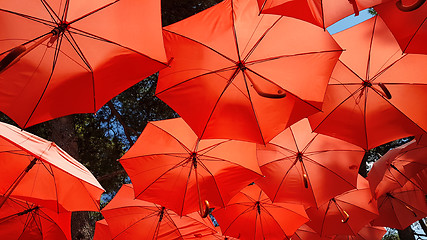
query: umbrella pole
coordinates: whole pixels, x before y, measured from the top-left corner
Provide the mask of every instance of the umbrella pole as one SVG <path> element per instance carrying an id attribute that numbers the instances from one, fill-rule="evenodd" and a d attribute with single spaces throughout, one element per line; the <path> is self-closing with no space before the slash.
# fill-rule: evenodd
<path id="1" fill-rule="evenodd" d="M 155 231 L 153 235 L 153 240 L 157 239 L 158 237 L 159 232 L 160 228 L 161 220 L 162 222 L 165 212 L 165 206 L 164 208 L 162 205 L 161 210 L 159 214 L 159 219 L 157 223 Z"/>
<path id="2" fill-rule="evenodd" d="M 7 221 L 12 218 L 15 217 L 21 216 L 27 214 L 31 212 L 39 209 L 39 206 L 34 207 L 29 209 L 27 209 L 21 212 L 13 214 L 12 215 L 1 218 L 0 219 L 0 224 Z"/>
<path id="3" fill-rule="evenodd" d="M 0 62 L 0 73 L 2 73 L 3 72 L 16 63 L 24 56 L 34 49 L 36 47 L 40 45 L 48 39 L 55 35 L 54 31 L 52 31 L 35 42 L 30 46 L 28 48 L 24 45 L 20 45 L 12 49 Z"/>
<path id="4" fill-rule="evenodd" d="M 35 157 L 24 170 L 13 183 L 6 192 L 3 198 L 1 199 L 0 204 L 0 208 L 3 206 L 6 201 L 10 196 L 15 189 L 25 176 L 32 168 L 36 163 L 37 159 Z"/>
<path id="5" fill-rule="evenodd" d="M 303 176 L 304 186 L 306 188 L 308 188 L 309 184 L 308 179 L 307 171 L 306 171 L 304 163 L 303 164 L 302 154 L 303 153 L 299 152 L 298 151 L 297 158 L 300 163 Z"/>
<path id="6" fill-rule="evenodd" d="M 209 202 L 206 200 L 204 201 L 205 207 L 203 207 L 200 190 L 198 178 L 197 165 L 197 160 L 195 154 L 193 154 L 193 160 L 192 158 L 193 163 L 196 180 L 197 190 L 198 194 L 199 206 L 200 214 L 202 218 L 206 218 L 209 214 Z"/>

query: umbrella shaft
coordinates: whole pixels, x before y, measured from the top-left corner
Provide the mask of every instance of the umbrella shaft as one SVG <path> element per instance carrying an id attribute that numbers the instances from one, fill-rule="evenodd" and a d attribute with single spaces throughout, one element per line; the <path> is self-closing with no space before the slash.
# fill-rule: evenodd
<path id="1" fill-rule="evenodd" d="M 35 164 L 37 160 L 35 157 L 24 170 L 25 171 L 21 172 L 17 179 L 16 179 L 6 192 L 3 198 L 1 199 L 0 204 L 0 208 L 1 208 L 9 197 L 28 172 Z"/>
<path id="2" fill-rule="evenodd" d="M 51 32 L 46 35 L 42 37 L 27 48 L 23 45 L 18 46 L 17 48 L 19 48 L 23 49 L 23 52 L 18 55 L 13 57 L 13 60 L 1 69 L 0 72 L 1 73 L 8 69 L 8 68 L 12 66 L 16 63 L 24 56 L 34 49 L 36 47 L 40 45 L 49 38 L 53 36 L 54 34 L 55 33 Z M 7 55 L 5 58 L 8 57 Z"/>

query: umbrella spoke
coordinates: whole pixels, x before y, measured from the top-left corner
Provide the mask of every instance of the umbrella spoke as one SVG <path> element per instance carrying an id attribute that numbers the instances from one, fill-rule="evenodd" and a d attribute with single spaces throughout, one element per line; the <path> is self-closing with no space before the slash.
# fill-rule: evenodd
<path id="1" fill-rule="evenodd" d="M 44 7 L 51 17 L 54 22 L 55 20 L 55 23 L 57 23 L 61 22 L 61 19 L 52 8 L 46 0 L 42 0 L 41 2 Z"/>

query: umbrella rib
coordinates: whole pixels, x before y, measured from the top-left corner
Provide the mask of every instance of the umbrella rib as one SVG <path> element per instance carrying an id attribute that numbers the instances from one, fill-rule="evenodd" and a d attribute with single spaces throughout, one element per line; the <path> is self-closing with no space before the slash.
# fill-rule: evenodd
<path id="1" fill-rule="evenodd" d="M 162 62 L 158 60 L 144 54 L 133 49 L 129 47 L 127 47 L 115 42 L 101 37 L 87 32 L 70 26 L 69 29 L 67 29 L 68 32 L 73 33 L 78 35 L 96 40 L 102 41 L 108 43 L 121 47 L 128 50 L 145 57 L 151 60 L 163 65 L 164 66 L 168 66 L 168 64 L 164 62 Z M 71 31 L 74 30 L 76 31 Z"/>
<path id="2" fill-rule="evenodd" d="M 377 20 L 378 18 L 378 14 L 376 17 L 375 15 L 375 20 L 372 26 L 372 34 L 371 32 L 369 47 L 368 56 L 366 68 L 365 79 L 368 80 L 370 79 L 369 76 L 370 69 L 371 55 L 372 48 L 374 35 L 376 27 Z"/>
<path id="3" fill-rule="evenodd" d="M 79 179 L 79 183 L 83 186 L 84 189 L 87 193 L 92 201 L 94 205 L 95 207 L 96 205 L 97 210 L 100 211 L 100 207 L 98 203 L 90 193 L 83 183 L 82 180 Z"/>
<path id="4" fill-rule="evenodd" d="M 44 7 L 48 13 L 51 17 L 53 21 L 58 24 L 61 20 L 61 19 L 52 8 L 45 0 L 41 0 L 42 3 Z"/>
<path id="5" fill-rule="evenodd" d="M 240 55 L 240 51 L 238 43 L 236 30 L 235 23 L 235 15 L 234 4 L 234 0 L 231 0 L 231 4 L 230 2 L 231 7 L 231 11 L 232 27 L 234 39 L 235 47 L 236 45 L 236 50 L 238 58 L 238 62 L 241 62 L 242 60 Z"/>
<path id="6" fill-rule="evenodd" d="M 121 0 L 117 0 L 115 1 L 110 3 L 97 9 L 90 12 L 84 15 L 69 22 L 69 24 L 71 24 L 83 19 L 106 8 L 120 1 Z"/>
<path id="7" fill-rule="evenodd" d="M 412 41 L 415 37 L 415 35 L 419 32 L 423 25 L 427 20 L 427 18 L 424 18 L 423 22 L 421 23 L 417 29 L 412 35 L 410 39 L 407 44 L 403 50 L 403 52 L 406 52 L 407 49 L 412 42 Z"/>
<path id="8" fill-rule="evenodd" d="M 118 160 L 120 161 L 124 161 L 129 160 L 136 159 L 144 157 L 153 156 L 168 156 L 172 157 L 188 159 L 188 156 L 185 156 L 190 153 L 152 153 L 154 154 L 149 154 L 134 156 L 135 157 L 122 158 Z"/>
<path id="9" fill-rule="evenodd" d="M 187 194 L 189 179 L 190 181 L 192 171 L 194 166 L 195 165 L 191 164 L 189 172 L 187 176 L 186 184 L 181 206 L 182 206 L 180 211 L 179 215 L 184 215 L 182 214 L 184 210 L 185 200 Z M 199 199 L 201 198 L 199 191 L 197 194 L 199 195 L 197 201 L 201 201 Z M 198 182 L 195 183 L 198 185 Z"/>
<path id="10" fill-rule="evenodd" d="M 51 165 L 49 165 L 51 172 L 54 184 L 55 190 L 55 195 L 56 199 L 55 197 L 56 203 L 56 212 L 57 212 L 61 211 L 59 209 L 60 204 L 59 201 L 58 193 L 57 184 L 55 177 L 55 174 L 54 173 Z"/>
<path id="11" fill-rule="evenodd" d="M 70 31 L 68 31 L 70 36 L 70 38 L 64 33 L 63 35 L 70 44 L 77 54 L 93 75 L 93 70 L 89 62 L 85 56 L 83 52 L 75 40 Z M 94 86 L 94 83 L 93 84 Z"/>
<path id="12" fill-rule="evenodd" d="M 142 194 L 158 180 L 171 171 L 179 167 L 180 167 L 181 164 L 188 160 L 188 158 L 185 158 L 185 159 L 174 166 L 172 167 L 168 170 L 163 173 L 155 179 L 144 189 L 138 194 L 134 196 L 136 197 L 134 198 L 137 198 Z M 136 176 L 143 173 L 144 172 L 134 175 Z M 190 171 L 191 173 L 191 170 Z"/>
<path id="13" fill-rule="evenodd" d="M 367 111 L 368 93 L 368 88 L 365 88 L 361 90 L 365 92 L 364 96 L 365 100 L 364 103 L 363 116 L 364 134 L 366 146 L 367 150 L 369 147 L 368 137 L 367 126 Z"/>
<path id="14" fill-rule="evenodd" d="M 153 211 L 153 212 L 154 213 L 148 214 L 145 216 L 139 219 L 135 222 L 119 232 L 118 234 L 113 237 L 113 239 L 116 239 L 117 237 L 125 232 L 136 225 L 137 224 L 142 221 L 155 216 L 157 212 L 158 211 Z"/>
<path id="15" fill-rule="evenodd" d="M 235 63 L 237 62 L 223 54 L 209 46 L 203 43 L 188 37 L 175 32 L 171 31 L 167 29 L 163 29 L 163 31 L 165 31 L 169 33 L 174 34 L 180 37 L 184 38 L 200 45 L 212 51 L 222 57 L 228 60 L 234 65 L 237 64 Z"/>
<path id="16" fill-rule="evenodd" d="M 37 102 L 30 115 L 23 126 L 24 129 L 32 117 L 36 109 L 40 103 L 49 85 L 53 75 L 57 62 L 59 53 L 59 49 L 62 43 L 62 37 L 59 37 L 59 41 L 56 42 L 53 64 L 52 65 L 52 69 L 50 75 L 42 93 Z"/>
<path id="17" fill-rule="evenodd" d="M 249 212 L 253 209 L 253 205 L 250 205 L 249 207 L 242 212 L 237 215 L 230 223 L 224 231 L 223 234 L 226 234 L 227 230 L 233 225 L 235 221 L 237 221 L 238 218 Z M 226 206 L 229 207 L 235 204 L 231 204 L 231 205 Z"/>
<path id="18" fill-rule="evenodd" d="M 262 35 L 253 46 L 246 56 L 245 57 L 243 61 L 246 62 L 246 61 L 251 55 L 259 45 L 264 38 L 267 34 L 282 18 L 282 16 L 281 16 L 277 18 L 277 20 L 269 27 L 268 27 Z M 247 43 L 244 50 L 246 49 L 256 30 L 259 26 L 261 22 L 264 17 L 264 15 L 260 15 L 261 19 L 258 21 L 257 25 L 254 29 L 250 38 Z"/>
<path id="19" fill-rule="evenodd" d="M 327 150 L 322 150 L 310 152 L 305 152 L 304 155 L 305 156 L 307 157 L 324 153 L 333 152 L 365 152 L 361 150 L 351 149 L 325 149 Z"/>
<path id="20" fill-rule="evenodd" d="M 265 206 L 260 204 L 260 206 L 264 211 L 264 212 L 270 216 L 273 221 L 277 224 L 282 231 L 283 234 L 287 237 L 288 237 L 284 230 L 281 226 L 280 224 L 275 218 L 267 209 Z M 298 215 L 301 215 L 299 214 L 294 211 L 293 211 L 290 209 L 278 206 L 279 205 L 270 204 L 268 204 L 272 206 L 277 207 L 283 210 L 284 209 L 285 209 L 290 212 L 294 213 Z"/>
<path id="21" fill-rule="evenodd" d="M 212 145 L 210 145 L 203 149 L 198 149 L 198 151 L 197 151 L 199 156 L 203 156 L 216 148 L 221 145 L 232 141 L 234 140 L 230 139 L 223 139 L 225 140 L 221 140 L 221 142 L 216 143 Z M 201 153 L 202 152 L 204 153 Z"/>
<path id="22" fill-rule="evenodd" d="M 219 196 L 224 207 L 227 204 L 225 203 L 220 190 L 218 186 L 218 184 L 214 176 L 204 164 L 204 163 L 199 160 L 198 162 L 202 167 L 202 168 L 206 170 L 206 171 L 212 178 L 214 182 L 214 185 L 219 194 Z"/>
<path id="23" fill-rule="evenodd" d="M 181 139 L 179 139 L 171 133 L 163 129 L 155 124 L 151 124 L 155 127 L 163 132 L 169 136 L 182 146 L 185 151 L 190 154 L 193 151 L 187 147 L 184 143 L 179 140 Z"/>
<path id="24" fill-rule="evenodd" d="M 10 10 L 0 9 L 0 11 L 8 13 L 25 18 L 32 21 L 43 24 L 49 26 L 54 27 L 55 25 L 51 22 L 44 19 L 39 18 L 31 16 L 24 14 L 11 11 Z"/>
<path id="25" fill-rule="evenodd" d="M 297 159 L 293 161 L 292 165 L 288 168 L 286 172 L 283 176 L 279 185 L 276 190 L 272 200 L 273 203 L 275 201 L 277 196 L 279 193 L 281 188 L 284 183 L 284 182 L 288 175 L 291 170 L 296 164 L 298 160 L 299 159 Z"/>
<path id="26" fill-rule="evenodd" d="M 287 55 L 283 55 L 272 57 L 246 62 L 246 66 L 248 66 L 252 65 L 269 61 L 272 61 L 284 58 L 295 57 L 308 55 L 317 54 L 328 53 L 337 52 L 341 52 L 344 50 L 323 50 L 325 51 L 321 51 L 309 52 L 299 53 Z"/>
<path id="27" fill-rule="evenodd" d="M 228 67 L 211 71 L 212 70 L 204 69 L 197 69 L 199 70 L 203 70 L 210 71 L 187 79 L 169 87 L 155 94 L 157 96 L 165 92 L 178 86 L 182 85 L 198 78 L 212 74 L 217 74 L 217 73 L 231 70 L 234 68 L 236 68 L 236 66 L 231 66 L 233 67 Z M 226 82 L 230 81 L 226 78 L 220 75 L 217 75 L 217 76 L 223 78 Z M 190 70 L 194 70 L 192 69 L 187 69 Z"/>
<path id="28" fill-rule="evenodd" d="M 320 125 L 324 123 L 331 114 L 342 105 L 348 100 L 353 97 L 354 97 L 354 95 L 362 89 L 363 89 L 363 86 L 362 86 L 356 90 L 352 93 L 346 98 L 333 108 L 322 120 L 314 129 L 312 129 L 314 133 L 317 129 L 318 129 Z M 345 87 L 345 85 L 343 84 L 341 85 Z"/>

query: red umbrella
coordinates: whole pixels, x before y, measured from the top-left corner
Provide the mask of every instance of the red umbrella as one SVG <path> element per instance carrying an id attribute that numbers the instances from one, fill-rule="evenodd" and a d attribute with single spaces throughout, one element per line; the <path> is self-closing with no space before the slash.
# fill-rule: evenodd
<path id="1" fill-rule="evenodd" d="M 348 235 L 346 236 L 340 235 L 333 238 L 335 240 L 367 240 L 382 239 L 383 237 L 387 232 L 387 231 L 384 227 L 380 227 L 372 226 L 369 224 L 364 227 L 355 235 Z"/>
<path id="2" fill-rule="evenodd" d="M 307 225 L 317 231 L 322 236 L 345 235 L 356 235 L 365 225 L 378 216 L 377 202 L 372 197 L 368 181 L 359 175 L 358 180 L 357 189 L 353 189 L 333 198 L 328 202 L 318 208 L 312 207 L 306 210 L 310 220 Z"/>
<path id="3" fill-rule="evenodd" d="M 291 237 L 291 240 L 325 240 L 330 239 L 332 238 L 326 237 L 322 237 L 314 230 L 305 224 L 300 227 L 300 228 L 296 230 L 295 234 Z"/>
<path id="4" fill-rule="evenodd" d="M 174 58 L 170 66 L 160 72 L 156 95 L 174 109 L 190 126 L 201 139 L 226 138 L 256 142 L 264 144 L 284 129 L 302 118 L 321 110 L 325 89 L 332 70 L 342 50 L 328 33 L 313 25 L 295 19 L 270 15 L 260 15 L 256 0 L 225 0 L 211 8 L 165 28 L 164 33 L 167 54 Z"/>
<path id="5" fill-rule="evenodd" d="M 27 202 L 12 198 L 8 198 L 0 211 L 0 235 L 2 239 L 36 240 L 71 240 L 71 232 L 70 228 L 71 224 L 71 212 L 57 213 L 32 203 Z"/>
<path id="6" fill-rule="evenodd" d="M 420 102 L 427 102 L 427 73 L 424 69 L 427 63 L 427 56 L 414 54 L 403 54 L 393 36 L 379 16 L 377 16 L 362 23 L 334 35 L 334 37 L 346 50 L 342 55 L 332 74 L 326 93 L 323 112 L 315 114 L 309 117 L 311 126 L 314 131 L 335 137 L 353 143 L 367 150 L 394 140 L 423 133 L 427 127 L 427 109 Z"/>
<path id="7" fill-rule="evenodd" d="M 427 160 L 425 157 L 427 148 L 423 145 L 419 145 L 414 141 L 412 141 L 389 151 L 387 153 L 374 163 L 370 171 L 369 171 L 367 179 L 369 180 L 371 189 L 374 196 L 377 197 L 386 193 L 394 189 L 401 188 L 409 181 L 417 187 L 416 181 L 410 180 L 420 171 L 427 167 Z"/>
<path id="8" fill-rule="evenodd" d="M 200 140 L 191 129 L 181 118 L 162 121 L 149 122 L 137 141 L 125 155 L 121 158 L 120 162 L 128 174 L 134 185 L 136 198 L 152 202 L 166 207 L 181 215 L 200 210 L 202 215 L 207 214 L 202 205 L 207 201 L 213 206 L 224 206 L 233 196 L 250 183 L 261 176 L 256 157 L 256 144 L 232 140 Z"/>
<path id="9" fill-rule="evenodd" d="M 252 239 L 284 239 L 293 235 L 298 228 L 308 220 L 307 216 L 302 205 L 283 203 L 272 203 L 270 199 L 263 192 L 257 185 L 250 185 L 245 188 L 239 193 L 235 195 L 225 208 L 217 208 L 212 213 L 222 230 L 223 234 L 238 238 L 243 240 Z"/>
<path id="10" fill-rule="evenodd" d="M 113 239 L 163 239 L 167 240 L 184 239 L 189 239 L 212 235 L 217 232 L 209 218 L 202 219 L 196 212 L 185 216 L 179 216 L 174 212 L 159 205 L 137 199 L 135 199 L 132 185 L 126 184 L 121 188 L 113 199 L 109 202 L 105 208 L 101 211 L 107 222 Z"/>
<path id="11" fill-rule="evenodd" d="M 160 0 L 142 1 L 118 0 L 90 1 L 54 1 L 50 0 L 38 1 L 18 0 L 20 1 L 1 1 L 0 6 L 0 21 L 2 25 L 0 36 L 0 109 L 22 127 L 28 127 L 38 123 L 69 114 L 95 112 L 114 96 L 162 68 L 166 66 L 166 59 L 161 32 Z"/>
<path id="12" fill-rule="evenodd" d="M 338 139 L 312 132 L 310 127 L 308 121 L 304 119 L 288 128 L 281 133 L 272 140 L 266 146 L 258 145 L 257 152 L 258 160 L 261 170 L 266 177 L 260 178 L 256 182 L 270 198 L 274 202 L 289 202 L 303 204 L 307 206 L 319 206 L 326 202 L 331 198 L 346 191 L 356 188 L 357 184 L 357 177 L 359 166 L 365 152 L 361 148 Z"/>
<path id="13" fill-rule="evenodd" d="M 396 189 L 382 195 L 378 197 L 378 203 L 379 217 L 371 221 L 372 225 L 389 227 L 403 230 L 414 222 L 419 220 L 427 216 L 427 206 L 425 196 L 425 194 L 410 182 L 407 182 L 402 188 Z"/>
<path id="14" fill-rule="evenodd" d="M 5 196 L 4 200 L 11 196 L 35 203 L 41 206 L 49 208 L 57 212 L 66 210 L 69 211 L 99 211 L 99 203 L 101 194 L 105 191 L 89 170 L 53 143 L 10 125 L 4 123 L 0 123 L 0 194 Z M 0 207 L 5 203 L 0 199 Z"/>
<path id="15" fill-rule="evenodd" d="M 93 240 L 110 240 L 114 239 L 112 238 L 108 224 L 105 219 L 104 219 L 97 221 L 95 224 L 95 231 L 94 235 Z"/>
<path id="16" fill-rule="evenodd" d="M 329 26 L 341 19 L 350 15 L 354 12 L 357 17 L 359 11 L 389 0 L 337 0 L 333 1 L 317 0 L 258 0 L 259 7 L 261 12 L 267 14 L 275 14 L 297 18 L 309 22 L 325 29 Z"/>
<path id="17" fill-rule="evenodd" d="M 402 0 L 399 0 L 395 5 L 396 1 L 392 1 L 376 6 L 375 9 L 397 40 L 403 52 L 408 53 L 427 54 L 427 47 L 425 43 L 427 42 L 427 4 L 423 4 L 425 0 L 408 1 L 413 4 L 403 7 Z M 396 7 L 396 5 L 400 7 Z"/>

